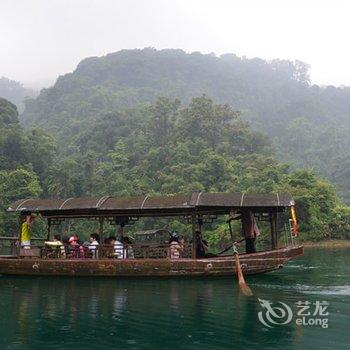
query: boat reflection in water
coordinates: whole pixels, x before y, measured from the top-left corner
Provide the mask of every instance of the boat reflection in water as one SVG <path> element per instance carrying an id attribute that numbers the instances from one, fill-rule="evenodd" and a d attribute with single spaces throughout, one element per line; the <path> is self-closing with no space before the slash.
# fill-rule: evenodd
<path id="1" fill-rule="evenodd" d="M 313 248 L 282 270 L 267 274 L 246 277 L 254 293 L 254 297 L 246 297 L 240 293 L 234 277 L 209 278 L 129 278 L 125 279 L 95 278 L 0 276 L 0 349 L 127 349 L 198 349 L 202 350 L 244 348 L 263 349 L 347 349 L 349 342 L 348 329 L 350 310 L 350 286 L 348 280 L 350 261 L 349 249 L 331 251 Z M 324 300 L 329 302 L 329 328 L 298 326 L 293 321 L 286 325 L 268 328 L 261 324 L 258 318 L 258 312 L 262 311 L 258 298 L 276 303 L 283 301 L 295 311 L 295 303 L 302 301 L 314 302 Z"/>
<path id="2" fill-rule="evenodd" d="M 109 279 L 63 278 L 55 279 L 51 278 L 9 277 L 1 277 L 1 284 L 6 292 L 7 305 L 2 305 L 1 311 L 12 316 L 6 320 L 2 319 L 1 336 L 0 344 L 12 344 L 11 348 L 32 349 L 41 347 L 58 349 L 71 347 L 75 349 L 86 348 L 102 349 L 118 343 L 118 348 L 143 348 L 162 349 L 183 348 L 184 344 L 196 346 L 200 344 L 206 348 L 210 344 L 217 349 L 244 343 L 243 334 L 263 335 L 264 331 L 256 319 L 258 304 L 255 299 L 242 296 L 231 278 L 209 280 L 137 279 L 130 279 L 118 282 Z"/>

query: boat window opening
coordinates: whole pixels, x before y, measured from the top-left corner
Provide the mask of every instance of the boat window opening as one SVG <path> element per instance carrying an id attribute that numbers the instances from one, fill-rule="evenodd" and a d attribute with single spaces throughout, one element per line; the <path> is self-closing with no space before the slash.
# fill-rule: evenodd
<path id="1" fill-rule="evenodd" d="M 115 236 L 118 242 L 122 240 L 121 227 L 123 228 L 123 235 L 130 238 L 133 242 L 127 246 L 134 251 L 133 258 L 167 258 L 171 255 L 169 251 L 169 242 L 173 235 L 179 235 L 184 237 L 186 245 L 179 257 L 190 258 L 194 255 L 194 248 L 188 216 L 177 218 L 133 218 L 125 217 L 121 218 L 111 217 L 102 218 L 97 217 L 79 218 L 50 218 L 48 221 L 50 237 L 46 237 L 45 228 L 40 237 L 33 237 L 32 253 L 22 250 L 17 242 L 13 240 L 5 244 L 5 239 L 0 240 L 0 248 L 7 250 L 8 255 L 18 255 L 22 257 L 39 256 L 46 259 L 51 258 L 86 258 L 118 258 L 116 254 L 107 253 L 110 248 L 104 244 L 108 237 Z M 206 256 L 214 257 L 224 249 L 226 254 L 231 254 L 231 250 L 225 250 L 233 243 L 227 230 L 226 245 L 217 246 L 211 245 L 210 236 L 227 218 L 226 216 L 208 215 L 196 217 L 195 227 L 201 232 L 202 239 L 205 243 Z M 271 250 L 271 212 L 255 212 L 253 214 L 261 234 L 255 240 L 255 248 L 257 252 Z M 284 246 L 295 245 L 295 241 L 291 237 L 288 210 L 277 214 L 275 246 Z M 65 255 L 60 250 L 45 246 L 44 241 L 49 239 L 58 234 L 66 244 L 70 236 L 76 235 L 80 240 L 79 245 L 83 248 L 78 253 L 68 245 L 64 245 Z M 237 246 L 240 253 L 245 254 L 245 244 L 242 232 L 242 223 L 240 219 L 232 223 L 235 242 L 242 241 Z M 89 236 L 90 232 L 100 232 L 100 246 L 96 249 L 96 255 L 89 247 Z M 162 226 L 166 228 L 133 231 L 137 228 Z M 121 255 L 125 258 L 130 258 L 126 251 Z"/>

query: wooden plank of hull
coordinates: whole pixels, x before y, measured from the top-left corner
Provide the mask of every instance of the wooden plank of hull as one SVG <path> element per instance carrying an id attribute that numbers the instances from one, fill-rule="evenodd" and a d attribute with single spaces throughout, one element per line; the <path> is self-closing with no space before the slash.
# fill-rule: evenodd
<path id="1" fill-rule="evenodd" d="M 119 277 L 134 276 L 223 276 L 236 274 L 235 261 L 232 257 L 204 259 L 118 259 L 42 259 L 33 258 L 29 259 L 8 259 L 4 258 L 0 259 L 0 274 L 21 275 L 62 276 L 121 276 Z M 280 268 L 290 259 L 303 253 L 303 247 L 296 247 L 288 248 L 251 254 L 242 254 L 240 257 L 242 268 L 245 274 L 256 274 L 271 271 Z"/>

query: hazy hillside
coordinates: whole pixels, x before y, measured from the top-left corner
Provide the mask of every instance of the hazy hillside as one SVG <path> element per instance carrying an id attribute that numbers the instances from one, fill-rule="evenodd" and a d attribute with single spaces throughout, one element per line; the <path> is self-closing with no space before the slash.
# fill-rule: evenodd
<path id="1" fill-rule="evenodd" d="M 0 97 L 4 98 L 13 103 L 17 106 L 17 108 L 21 113 L 24 109 L 24 102 L 26 98 L 32 98 L 37 96 L 38 92 L 32 89 L 24 88 L 22 84 L 16 81 L 10 80 L 4 77 L 0 77 Z"/>
<path id="2" fill-rule="evenodd" d="M 193 97 L 204 93 L 212 97 L 218 103 L 227 103 L 242 113 L 242 118 L 251 122 L 253 128 L 267 133 L 274 142 L 279 158 L 292 163 L 296 166 L 311 167 L 337 184 L 344 197 L 350 200 L 350 140 L 348 136 L 350 131 L 350 88 L 321 87 L 309 84 L 308 65 L 298 61 L 294 62 L 277 60 L 269 62 L 259 59 L 248 59 L 229 54 L 219 57 L 197 53 L 187 54 L 180 50 L 163 50 L 146 49 L 142 50 L 125 50 L 102 57 L 87 58 L 81 62 L 73 73 L 59 77 L 54 87 L 42 90 L 38 98 L 27 102 L 26 109 L 21 118 L 26 125 L 36 123 L 57 134 L 59 143 L 65 144 L 80 132 L 87 121 L 110 111 L 154 101 L 158 95 L 180 98 L 185 104 Z"/>
<path id="3" fill-rule="evenodd" d="M 229 105 L 216 104 L 208 97 L 202 96 L 193 99 L 186 105 L 177 100 L 158 98 L 152 105 L 115 111 L 93 118 L 87 123 L 82 123 L 80 129 L 68 144 L 57 147 L 54 139 L 47 133 L 37 128 L 24 130 L 18 123 L 16 106 L 0 98 L 0 230 L 2 234 L 16 229 L 17 221 L 15 216 L 7 215 L 5 211 L 10 202 L 18 198 L 35 197 L 57 197 L 98 196 L 109 195 L 122 196 L 146 194 L 189 193 L 196 191 L 267 192 L 290 192 L 296 200 L 303 239 L 347 238 L 350 225 L 350 211 L 348 207 L 341 205 L 332 186 L 309 171 L 291 171 L 288 166 L 277 161 L 274 157 L 270 142 L 266 136 L 252 130 Z M 227 245 L 231 239 L 224 221 L 217 230 L 210 232 L 209 239 L 211 246 L 222 247 Z M 174 220 L 171 228 L 184 233 L 187 227 L 180 221 Z M 87 222 L 83 230 L 85 240 L 94 228 Z"/>

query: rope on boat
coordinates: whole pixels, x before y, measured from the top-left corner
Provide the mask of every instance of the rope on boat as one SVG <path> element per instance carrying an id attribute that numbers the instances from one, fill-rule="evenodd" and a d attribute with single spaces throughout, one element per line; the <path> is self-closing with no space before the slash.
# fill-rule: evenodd
<path id="1" fill-rule="evenodd" d="M 97 203 L 95 207 L 98 208 L 108 199 L 112 197 L 109 196 L 104 196 L 100 198 Z"/>
<path id="2" fill-rule="evenodd" d="M 277 205 L 280 206 L 280 200 L 278 192 L 276 193 L 277 199 Z"/>
<path id="3" fill-rule="evenodd" d="M 226 252 L 232 248 L 232 244 L 226 248 L 222 251 L 216 254 L 219 255 L 220 255 Z M 241 240 L 233 242 L 234 247 L 235 245 L 240 243 L 246 239 L 244 238 L 241 239 Z"/>
<path id="4" fill-rule="evenodd" d="M 149 197 L 150 196 L 146 195 L 141 205 L 140 209 L 143 209 L 144 205 L 146 201 Z"/>
<path id="5" fill-rule="evenodd" d="M 203 192 L 200 192 L 198 195 L 196 202 L 196 206 L 200 205 L 199 204 L 199 201 Z"/>
<path id="6" fill-rule="evenodd" d="M 17 206 L 16 210 L 17 212 L 19 208 L 23 206 L 22 205 L 28 201 L 33 200 L 31 199 L 26 199 L 23 201 Z"/>
<path id="7" fill-rule="evenodd" d="M 65 204 L 69 201 L 73 199 L 73 197 L 72 197 L 70 198 L 69 198 L 63 201 L 64 202 L 60 205 L 59 209 L 62 209 Z"/>

